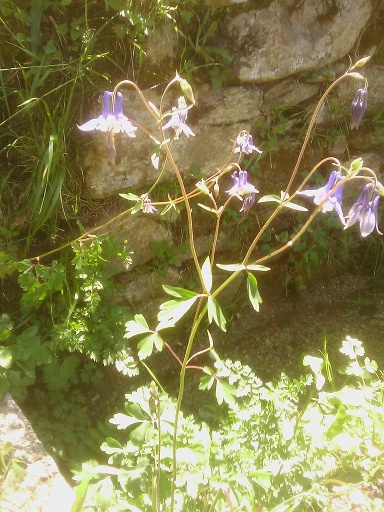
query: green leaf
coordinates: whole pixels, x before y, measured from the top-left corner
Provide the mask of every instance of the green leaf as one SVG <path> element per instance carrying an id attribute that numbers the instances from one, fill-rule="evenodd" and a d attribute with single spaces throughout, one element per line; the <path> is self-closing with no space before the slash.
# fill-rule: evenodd
<path id="1" fill-rule="evenodd" d="M 204 282 L 204 285 L 208 293 L 209 291 L 210 293 L 212 286 L 212 273 L 210 261 L 209 256 L 207 256 L 207 257 L 203 264 L 201 269 L 202 273 L 202 277 Z"/>
<path id="2" fill-rule="evenodd" d="M 126 193 L 120 193 L 119 195 L 123 198 L 132 201 L 136 201 L 134 202 L 140 201 L 140 197 L 132 193 L 124 194 Z"/>
<path id="3" fill-rule="evenodd" d="M 261 197 L 258 201 L 258 203 L 273 202 L 281 203 L 280 202 L 281 198 L 279 196 L 275 195 L 268 195 Z"/>
<path id="4" fill-rule="evenodd" d="M 210 376 L 204 376 L 200 378 L 199 387 L 200 390 L 207 390 L 211 389 L 212 385 L 213 385 L 215 380 L 214 377 Z"/>
<path id="5" fill-rule="evenodd" d="M 138 356 L 140 359 L 144 359 L 148 357 L 152 354 L 154 343 L 154 338 L 155 334 L 153 333 L 144 338 L 138 343 L 137 348 L 139 349 Z"/>
<path id="6" fill-rule="evenodd" d="M 209 207 L 201 203 L 198 203 L 198 206 L 202 207 L 201 208 L 213 213 L 216 215 L 218 214 L 216 213 L 218 213 L 216 209 L 212 208 Z"/>
<path id="7" fill-rule="evenodd" d="M 266 492 L 270 489 L 271 485 L 271 476 L 269 472 L 267 471 L 259 470 L 250 473 L 250 477 L 251 477 L 253 481 L 263 488 Z"/>
<path id="8" fill-rule="evenodd" d="M 197 295 L 195 292 L 185 289 L 177 287 L 173 287 L 168 285 L 163 285 L 163 288 L 166 293 L 177 298 L 184 299 L 188 299 L 196 296 Z"/>
<path id="9" fill-rule="evenodd" d="M 158 319 L 160 323 L 156 329 L 156 331 L 169 327 L 173 327 L 179 319 L 185 315 L 191 308 L 195 302 L 198 297 L 196 294 L 195 296 L 189 299 L 185 300 L 174 300 L 168 301 L 164 303 L 160 306 L 160 311 L 158 314 Z"/>
<path id="10" fill-rule="evenodd" d="M 270 268 L 262 265 L 254 264 L 250 264 L 246 266 L 247 270 L 260 271 L 267 271 L 271 270 Z"/>
<path id="11" fill-rule="evenodd" d="M 244 270 L 246 267 L 245 265 L 241 264 L 216 264 L 216 266 L 223 270 L 233 272 L 240 270 Z"/>
<path id="12" fill-rule="evenodd" d="M 135 418 L 136 417 L 129 416 L 122 413 L 116 413 L 109 421 L 109 422 L 115 425 L 116 425 L 117 429 L 122 430 L 127 428 L 135 424 L 141 423 L 144 421 L 143 420 Z"/>
<path id="13" fill-rule="evenodd" d="M 233 405 L 235 402 L 236 390 L 233 386 L 226 382 L 218 380 L 216 380 L 216 398 L 219 405 L 225 402 L 229 405 Z"/>
<path id="14" fill-rule="evenodd" d="M 208 317 L 209 323 L 213 323 L 212 322 L 213 319 L 217 325 L 225 332 L 226 330 L 226 320 L 224 315 L 219 304 L 218 303 L 211 295 L 210 297 L 209 295 L 207 304 L 208 308 Z"/>
<path id="15" fill-rule="evenodd" d="M 136 213 L 141 210 L 143 206 L 143 203 L 140 199 L 133 208 L 131 212 L 132 215 Z"/>
<path id="16" fill-rule="evenodd" d="M 8 369 L 11 367 L 12 363 L 12 355 L 11 350 L 5 347 L 0 347 L 0 366 L 3 368 Z"/>
<path id="17" fill-rule="evenodd" d="M 262 303 L 262 300 L 258 290 L 258 288 L 257 281 L 254 275 L 250 273 L 248 273 L 247 284 L 247 289 L 249 298 L 252 305 L 254 309 L 258 312 L 260 303 Z"/>
<path id="18" fill-rule="evenodd" d="M 162 339 L 159 334 L 155 332 L 144 338 L 138 343 L 137 347 L 139 350 L 138 355 L 140 359 L 144 359 L 151 355 L 153 351 L 154 345 L 158 351 L 161 351 L 164 343 Z"/>
<path id="19" fill-rule="evenodd" d="M 92 478 L 93 477 L 89 476 L 82 481 L 76 489 L 76 497 L 75 501 L 72 506 L 70 512 L 80 512 L 83 510 L 83 506 L 86 496 L 89 485 Z"/>
<path id="20" fill-rule="evenodd" d="M 308 209 L 307 208 L 302 206 L 295 203 L 290 202 L 286 202 L 284 205 L 284 207 L 288 207 L 287 208 L 299 211 L 308 211 Z"/>
<path id="21" fill-rule="evenodd" d="M 344 425 L 347 420 L 347 414 L 346 409 L 343 404 L 340 404 L 338 409 L 334 420 L 326 433 L 326 435 L 328 439 L 332 439 L 339 434 L 343 432 Z"/>
<path id="22" fill-rule="evenodd" d="M 145 319 L 142 314 L 138 314 L 134 316 L 134 320 L 127 321 L 125 325 L 126 331 L 124 338 L 128 339 L 140 334 L 143 334 L 151 331 Z"/>

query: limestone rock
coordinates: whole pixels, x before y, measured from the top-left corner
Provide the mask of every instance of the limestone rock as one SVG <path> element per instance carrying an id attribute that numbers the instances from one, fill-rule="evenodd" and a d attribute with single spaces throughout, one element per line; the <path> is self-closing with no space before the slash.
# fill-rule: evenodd
<path id="1" fill-rule="evenodd" d="M 30 424 L 10 395 L 6 395 L 0 406 L 0 449 L 6 442 L 10 443 L 15 450 L 11 457 L 24 461 L 25 469 L 24 477 L 20 480 L 9 472 L 0 493 L 0 510 L 11 512 L 27 511 L 40 512 L 69 512 L 75 498 L 72 490 L 60 473 L 54 461 L 46 452 L 42 444 L 37 438 Z"/>
<path id="2" fill-rule="evenodd" d="M 305 0 L 301 2 L 275 0 L 266 8 L 252 10 L 229 16 L 223 31 L 229 35 L 233 59 L 233 70 L 235 77 L 244 82 L 262 82 L 274 80 L 308 70 L 318 68 L 346 56 L 356 41 L 373 12 L 373 3 L 368 0 L 356 0 L 352 3 L 348 0 Z"/>

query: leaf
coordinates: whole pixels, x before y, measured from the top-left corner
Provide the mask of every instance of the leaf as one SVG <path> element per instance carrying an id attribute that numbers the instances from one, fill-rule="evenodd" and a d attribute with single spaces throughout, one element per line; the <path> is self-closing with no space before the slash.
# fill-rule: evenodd
<path id="1" fill-rule="evenodd" d="M 246 266 L 242 264 L 216 264 L 216 266 L 223 270 L 233 272 L 240 270 L 242 270 L 246 268 Z"/>
<path id="2" fill-rule="evenodd" d="M 250 473 L 250 477 L 251 477 L 253 481 L 263 488 L 266 492 L 270 489 L 271 485 L 271 476 L 269 472 L 261 470 L 257 470 Z"/>
<path id="3" fill-rule="evenodd" d="M 11 350 L 5 347 L 0 347 L 0 366 L 3 368 L 8 369 L 11 367 L 12 363 L 12 355 Z"/>
<path id="4" fill-rule="evenodd" d="M 213 213 L 216 215 L 217 215 L 217 210 L 213 208 L 211 208 L 203 204 L 199 203 L 198 202 L 198 206 L 202 207 L 201 208 Z"/>
<path id="5" fill-rule="evenodd" d="M 138 355 L 140 359 L 144 359 L 151 355 L 153 351 L 153 346 L 155 346 L 158 351 L 161 351 L 164 343 L 161 337 L 155 332 L 144 338 L 138 343 L 137 347 L 139 350 Z"/>
<path id="6" fill-rule="evenodd" d="M 210 292 L 212 287 L 212 272 L 211 268 L 210 259 L 208 255 L 207 257 L 203 264 L 201 269 L 202 273 L 202 276 L 205 288 L 206 288 L 207 292 Z"/>
<path id="7" fill-rule="evenodd" d="M 141 210 L 143 206 L 143 203 L 140 199 L 133 208 L 131 212 L 132 215 L 136 213 Z"/>
<path id="8" fill-rule="evenodd" d="M 75 501 L 72 506 L 70 512 L 80 512 L 83 510 L 83 506 L 86 496 L 89 485 L 92 477 L 88 476 L 90 477 L 85 478 L 76 489 L 76 497 Z"/>
<path id="9" fill-rule="evenodd" d="M 158 315 L 159 324 L 156 330 L 157 331 L 165 328 L 174 326 L 179 319 L 186 314 L 193 305 L 198 297 L 196 294 L 195 296 L 187 300 L 174 300 L 168 301 L 164 303 L 160 306 L 160 311 Z"/>
<path id="10" fill-rule="evenodd" d="M 127 428 L 135 424 L 141 423 L 144 421 L 143 420 L 135 418 L 136 417 L 129 416 L 122 413 L 116 413 L 109 421 L 109 422 L 115 425 L 116 425 L 117 429 L 122 430 Z"/>
<path id="11" fill-rule="evenodd" d="M 233 386 L 226 382 L 218 380 L 216 380 L 216 398 L 219 405 L 225 402 L 229 405 L 233 405 L 235 402 L 236 390 Z"/>
<path id="12" fill-rule="evenodd" d="M 258 288 L 257 281 L 254 275 L 250 273 L 248 273 L 247 284 L 247 289 L 249 298 L 252 305 L 254 309 L 258 312 L 260 303 L 262 303 L 262 300 L 258 290 Z"/>
<path id="13" fill-rule="evenodd" d="M 138 343 L 137 348 L 139 349 L 138 356 L 140 359 L 144 359 L 150 356 L 153 352 L 154 340 L 155 333 L 152 333 L 144 338 Z"/>
<path id="14" fill-rule="evenodd" d="M 326 435 L 328 439 L 332 439 L 343 432 L 344 425 L 347 420 L 347 414 L 346 409 L 343 404 L 340 404 L 338 409 L 334 420 L 326 433 Z"/>
<path id="15" fill-rule="evenodd" d="M 280 202 L 281 198 L 279 196 L 275 195 L 268 195 L 261 197 L 258 201 L 258 203 L 273 202 L 281 203 Z"/>
<path id="16" fill-rule="evenodd" d="M 123 198 L 132 201 L 136 201 L 134 202 L 140 201 L 140 197 L 132 193 L 124 194 L 126 193 L 120 193 L 119 195 Z"/>
<path id="17" fill-rule="evenodd" d="M 208 308 L 208 317 L 209 323 L 213 323 L 212 322 L 213 319 L 217 325 L 225 332 L 226 330 L 226 320 L 224 315 L 219 304 L 218 303 L 211 295 L 210 297 L 209 295 L 207 304 Z"/>
<path id="18" fill-rule="evenodd" d="M 207 390 L 211 389 L 215 379 L 211 376 L 204 376 L 200 378 L 199 389 L 202 390 Z"/>
<path id="19" fill-rule="evenodd" d="M 188 299 L 193 297 L 197 295 L 195 292 L 185 289 L 177 287 L 173 287 L 168 285 L 163 285 L 163 288 L 166 293 L 177 298 L 184 299 Z"/>
<path id="20" fill-rule="evenodd" d="M 267 271 L 271 270 L 270 268 L 262 265 L 256 264 L 250 264 L 246 266 L 247 270 L 260 271 Z"/>
<path id="21" fill-rule="evenodd" d="M 283 205 L 286 207 L 290 209 L 296 210 L 299 211 L 308 211 L 308 209 L 307 208 L 297 204 L 291 202 L 287 202 Z"/>
<path id="22" fill-rule="evenodd" d="M 138 314 L 134 316 L 134 320 L 127 321 L 125 325 L 126 329 L 126 333 L 123 337 L 128 339 L 140 334 L 143 334 L 151 331 L 145 319 L 142 314 Z"/>

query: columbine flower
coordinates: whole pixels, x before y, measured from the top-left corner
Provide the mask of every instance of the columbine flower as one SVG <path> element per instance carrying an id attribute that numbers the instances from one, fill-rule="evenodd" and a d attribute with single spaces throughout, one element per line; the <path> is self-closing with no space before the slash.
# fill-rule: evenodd
<path id="1" fill-rule="evenodd" d="M 253 139 L 252 135 L 245 131 L 241 131 L 236 140 L 238 147 L 235 148 L 234 152 L 237 153 L 251 154 L 254 150 L 261 154 L 263 152 L 257 148 L 257 147 L 253 145 Z"/>
<path id="2" fill-rule="evenodd" d="M 111 112 L 111 98 L 114 94 L 109 91 L 104 91 L 104 106 L 102 115 L 83 124 L 77 127 L 83 131 L 89 131 L 98 130 L 103 132 L 120 133 L 120 132 L 125 133 L 130 137 L 135 137 L 135 132 L 137 129 L 122 112 L 122 105 L 123 97 L 120 92 L 117 93 L 113 112 Z"/>
<path id="3" fill-rule="evenodd" d="M 115 159 L 116 153 L 114 141 L 114 135 L 117 133 L 124 133 L 130 137 L 135 137 L 135 132 L 137 129 L 123 113 L 122 108 L 123 97 L 121 93 L 117 92 L 113 110 L 111 113 L 111 100 L 113 93 L 109 91 L 105 91 L 104 94 L 103 107 L 103 111 L 102 115 L 83 124 L 77 127 L 83 131 L 89 131 L 98 130 L 102 132 L 107 133 L 105 147 L 108 159 L 112 165 L 115 165 Z"/>
<path id="4" fill-rule="evenodd" d="M 234 195 L 244 197 L 243 205 L 240 211 L 247 212 L 251 208 L 253 204 L 255 199 L 255 195 L 259 191 L 252 185 L 247 182 L 248 175 L 247 171 L 241 170 L 239 172 L 235 171 L 231 176 L 234 183 L 230 190 L 226 191 L 230 196 Z"/>
<path id="5" fill-rule="evenodd" d="M 346 229 L 359 221 L 361 235 L 364 237 L 369 236 L 375 227 L 379 234 L 383 234 L 378 230 L 378 207 L 380 195 L 376 187 L 373 191 L 373 184 L 368 182 L 364 187 L 359 197 L 350 210 L 347 216 L 347 221 L 344 229 Z"/>
<path id="6" fill-rule="evenodd" d="M 147 197 L 145 197 L 143 201 L 142 211 L 145 213 L 153 213 L 158 210 L 152 205 L 151 200 Z"/>
<path id="7" fill-rule="evenodd" d="M 361 122 L 367 107 L 368 92 L 366 88 L 362 89 L 358 89 L 356 93 L 352 102 L 352 108 L 351 119 L 350 126 L 351 124 L 351 129 L 358 128 Z"/>
<path id="8" fill-rule="evenodd" d="M 339 217 L 343 225 L 345 225 L 345 221 L 342 209 L 342 194 L 343 184 L 339 188 L 328 197 L 327 197 L 331 191 L 343 178 L 343 177 L 340 171 L 332 171 L 330 176 L 326 185 L 317 189 L 307 190 L 298 192 L 299 195 L 303 195 L 309 197 L 313 197 L 315 205 L 323 205 L 322 210 L 323 213 L 329 212 L 335 210 Z"/>
<path id="9" fill-rule="evenodd" d="M 173 107 L 172 112 L 171 119 L 163 126 L 163 130 L 168 128 L 172 128 L 175 132 L 176 140 L 183 131 L 187 137 L 195 135 L 186 123 L 188 110 L 185 99 L 182 95 L 178 100 L 178 107 Z"/>

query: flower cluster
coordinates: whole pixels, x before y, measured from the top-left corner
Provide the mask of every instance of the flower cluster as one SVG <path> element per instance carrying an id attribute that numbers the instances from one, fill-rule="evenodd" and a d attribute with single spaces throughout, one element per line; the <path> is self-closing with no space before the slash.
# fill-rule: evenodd
<path id="1" fill-rule="evenodd" d="M 380 195 L 377 186 L 372 180 L 364 186 L 360 195 L 350 209 L 348 214 L 345 217 L 342 210 L 342 203 L 343 177 L 340 171 L 333 171 L 330 176 L 325 186 L 316 189 L 297 192 L 298 194 L 314 198 L 315 205 L 322 205 L 322 212 L 336 211 L 345 229 L 353 225 L 359 221 L 361 235 L 366 238 L 376 228 L 377 233 L 382 234 L 378 228 L 378 208 Z"/>

